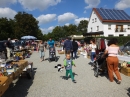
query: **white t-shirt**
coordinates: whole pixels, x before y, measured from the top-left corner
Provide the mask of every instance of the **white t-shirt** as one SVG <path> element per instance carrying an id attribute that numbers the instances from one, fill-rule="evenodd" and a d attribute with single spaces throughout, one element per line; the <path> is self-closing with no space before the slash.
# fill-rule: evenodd
<path id="1" fill-rule="evenodd" d="M 95 43 L 95 45 L 91 44 L 88 46 L 91 48 L 91 52 L 96 52 L 95 50 L 97 47 Z"/>

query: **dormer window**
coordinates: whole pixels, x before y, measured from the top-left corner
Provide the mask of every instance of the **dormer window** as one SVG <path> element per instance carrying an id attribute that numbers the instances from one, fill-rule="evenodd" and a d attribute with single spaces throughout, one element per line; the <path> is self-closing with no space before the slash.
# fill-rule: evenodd
<path id="1" fill-rule="evenodd" d="M 92 23 L 94 23 L 94 19 L 92 19 Z"/>
<path id="2" fill-rule="evenodd" d="M 95 18 L 95 22 L 97 22 L 97 18 Z"/>

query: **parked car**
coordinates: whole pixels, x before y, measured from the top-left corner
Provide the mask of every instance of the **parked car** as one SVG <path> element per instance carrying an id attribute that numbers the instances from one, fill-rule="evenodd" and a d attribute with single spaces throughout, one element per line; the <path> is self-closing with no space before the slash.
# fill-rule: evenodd
<path id="1" fill-rule="evenodd" d="M 126 51 L 130 51 L 130 41 L 127 42 L 127 43 L 121 46 L 120 45 L 120 50 L 124 52 Z"/>

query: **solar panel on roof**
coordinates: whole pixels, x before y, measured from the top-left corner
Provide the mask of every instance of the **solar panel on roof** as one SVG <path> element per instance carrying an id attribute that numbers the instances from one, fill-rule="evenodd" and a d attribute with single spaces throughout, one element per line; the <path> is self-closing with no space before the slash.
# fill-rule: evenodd
<path id="1" fill-rule="evenodd" d="M 128 19 L 125 15 L 125 14 L 121 12 L 124 12 L 120 10 L 116 10 L 121 14 L 119 15 L 123 17 L 123 20 L 128 20 Z"/>
<path id="2" fill-rule="evenodd" d="M 130 20 L 130 16 L 127 14 L 122 10 L 109 9 L 97 8 L 98 13 L 99 13 L 104 20 Z"/>
<path id="3" fill-rule="evenodd" d="M 112 10 L 110 10 L 106 9 L 107 13 L 109 14 L 113 21 L 114 20 L 118 20 L 115 16 L 114 14 L 113 16 Z"/>
<path id="4" fill-rule="evenodd" d="M 98 13 L 99 13 L 104 20 L 108 18 L 104 15 L 102 11 L 99 11 L 101 10 L 97 8 Z"/>
<path id="5" fill-rule="evenodd" d="M 112 14 L 116 17 L 117 20 L 123 20 L 123 18 L 118 14 L 117 10 L 112 10 Z"/>
<path id="6" fill-rule="evenodd" d="M 111 16 L 109 15 L 105 9 L 100 9 L 105 15 L 106 16 L 108 20 L 112 20 Z"/>
<path id="7" fill-rule="evenodd" d="M 117 10 L 120 11 L 123 16 L 124 16 L 125 20 L 130 20 L 129 16 L 122 10 Z"/>

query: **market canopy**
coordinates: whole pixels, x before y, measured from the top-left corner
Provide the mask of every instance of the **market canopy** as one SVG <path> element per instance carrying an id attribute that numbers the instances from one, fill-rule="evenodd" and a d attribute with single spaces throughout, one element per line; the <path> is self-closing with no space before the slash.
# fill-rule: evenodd
<path id="1" fill-rule="evenodd" d="M 98 32 L 92 32 L 83 34 L 83 36 L 92 36 L 103 35 L 105 33 L 102 31 Z"/>
<path id="2" fill-rule="evenodd" d="M 29 36 L 24 36 L 20 38 L 22 39 L 38 39 L 36 37 L 28 35 Z"/>

